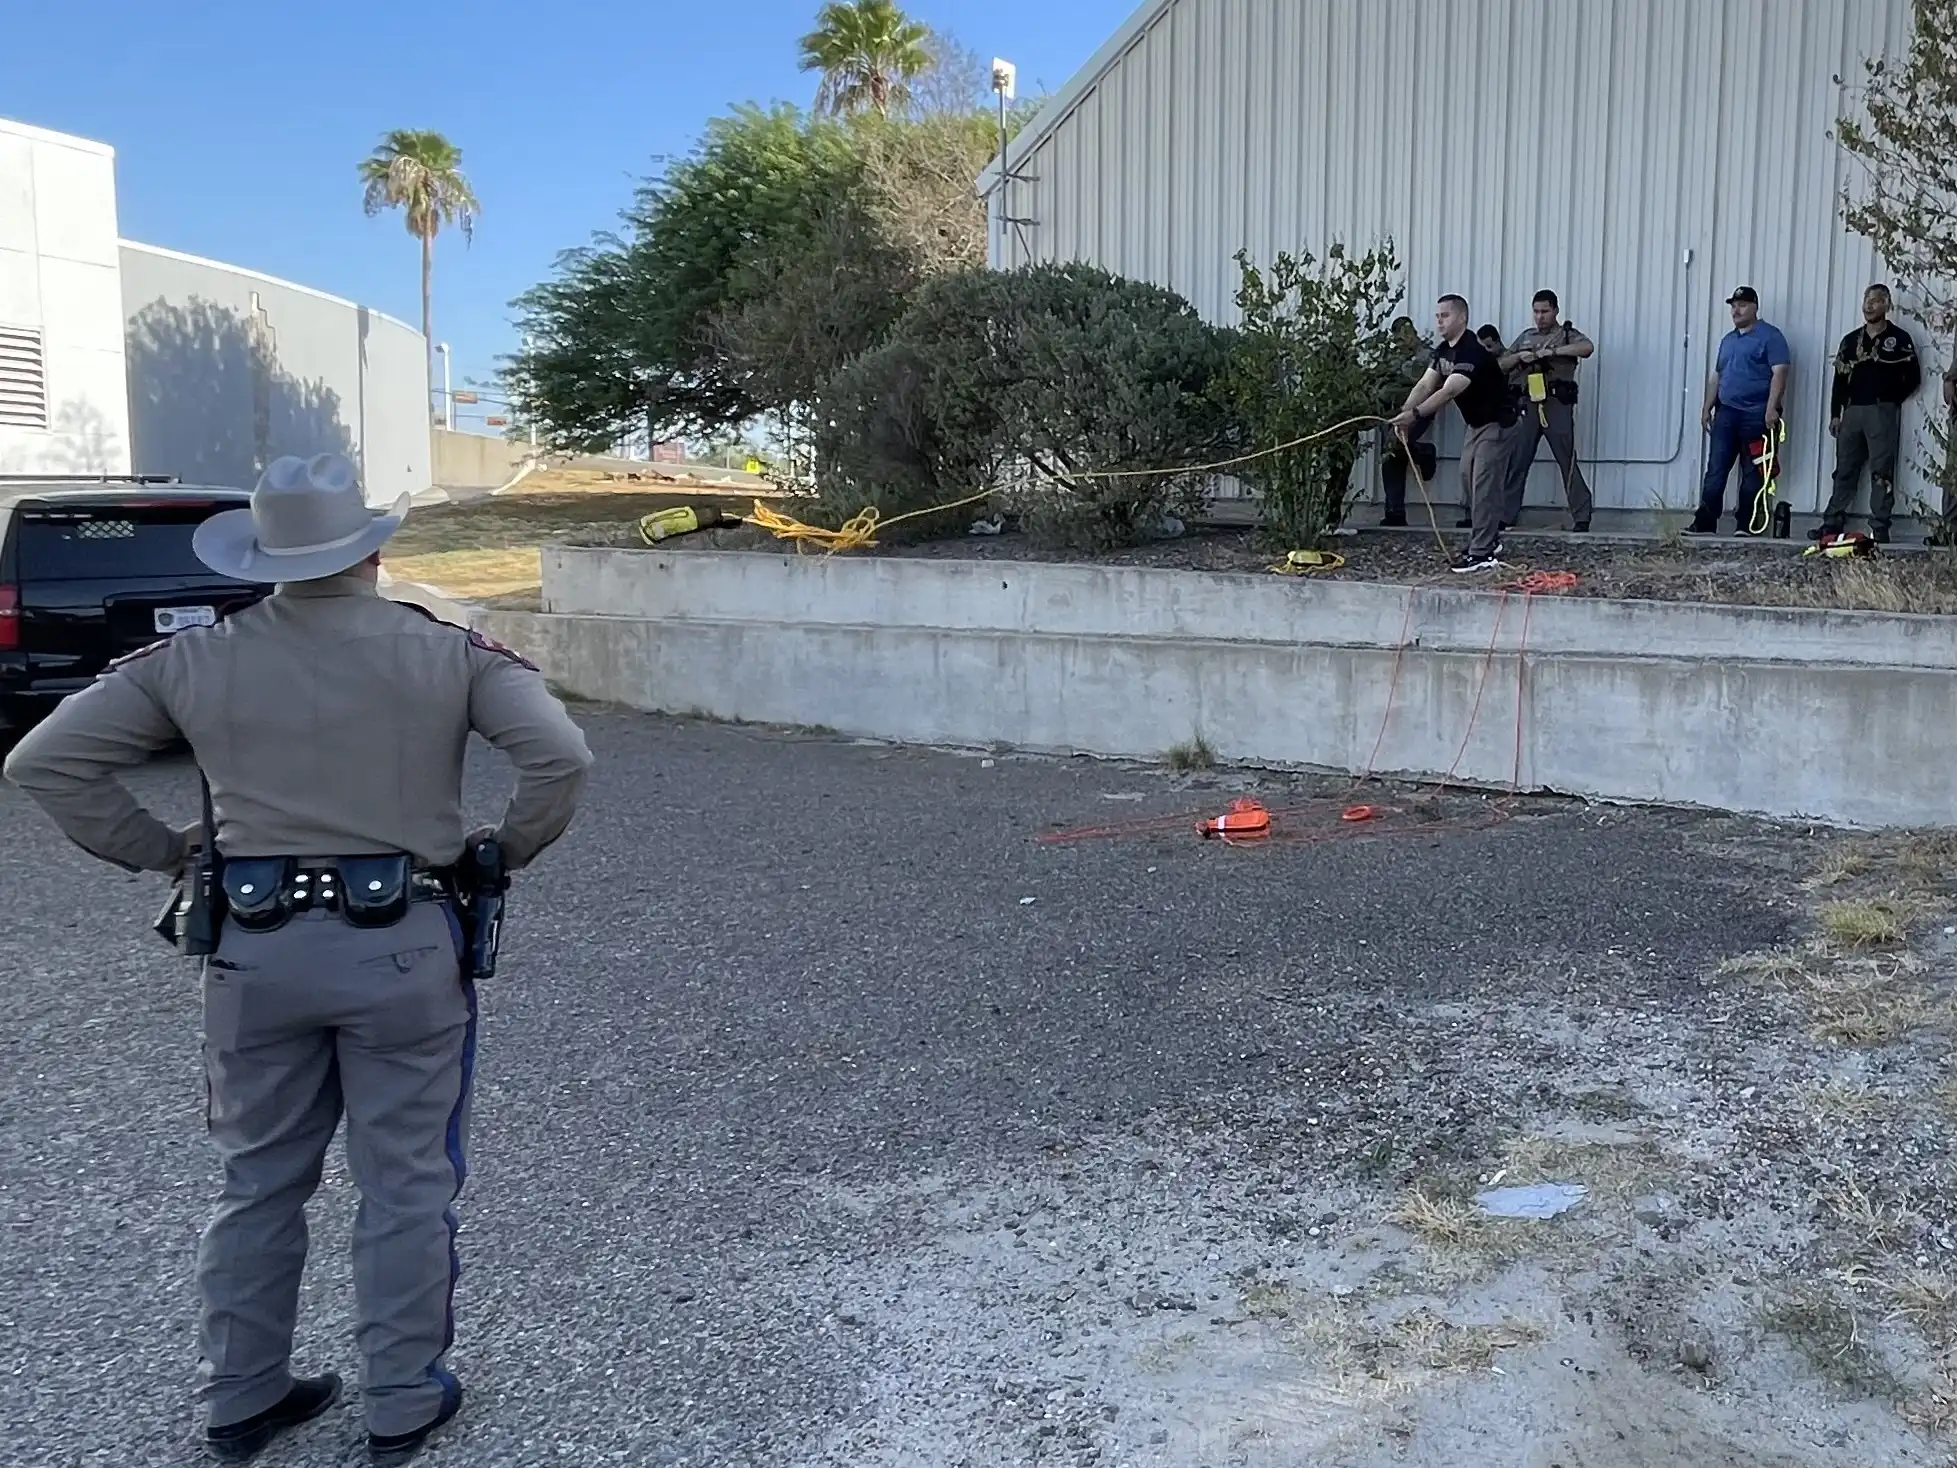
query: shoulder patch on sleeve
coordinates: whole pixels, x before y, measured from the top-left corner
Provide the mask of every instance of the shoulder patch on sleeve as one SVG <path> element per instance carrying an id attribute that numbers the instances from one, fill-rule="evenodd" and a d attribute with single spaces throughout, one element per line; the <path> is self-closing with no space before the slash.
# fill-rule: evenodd
<path id="1" fill-rule="evenodd" d="M 164 636 L 140 648 L 109 661 L 104 668 L 104 674 L 116 671 L 129 664 L 154 654 L 168 646 L 171 639 Z"/>
<path id="2" fill-rule="evenodd" d="M 540 671 L 537 666 L 512 649 L 476 629 L 469 629 L 467 634 L 470 644 L 485 651 L 499 655 L 525 668 L 535 671 Z"/>

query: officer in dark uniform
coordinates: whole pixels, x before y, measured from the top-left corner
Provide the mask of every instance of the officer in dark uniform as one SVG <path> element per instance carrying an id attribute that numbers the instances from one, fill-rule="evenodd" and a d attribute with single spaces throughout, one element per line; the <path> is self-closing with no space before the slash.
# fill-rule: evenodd
<path id="1" fill-rule="evenodd" d="M 1921 384 L 1921 366 L 1911 333 L 1890 318 L 1891 296 L 1887 285 L 1874 284 L 1865 293 L 1862 305 L 1864 324 L 1844 337 L 1835 356 L 1829 428 L 1836 441 L 1836 466 L 1832 493 L 1820 525 L 1809 534 L 1812 539 L 1843 531 L 1865 464 L 1870 473 L 1869 521 L 1874 541 L 1888 543 L 1894 506 L 1894 483 L 1900 453 L 1902 406 Z"/>
<path id="2" fill-rule="evenodd" d="M 568 827 L 592 762 L 583 736 L 532 665 L 479 635 L 377 594 L 379 551 L 408 507 L 375 515 L 344 456 L 271 463 L 246 509 L 217 515 L 197 529 L 196 554 L 221 575 L 276 584 L 275 593 L 213 627 L 187 630 L 117 663 L 17 744 L 4 769 L 83 850 L 126 869 L 179 874 L 208 840 L 219 854 L 225 918 L 202 975 L 209 1131 L 224 1164 L 224 1190 L 198 1252 L 205 1443 L 222 1460 L 251 1459 L 281 1432 L 320 1415 L 339 1398 L 337 1375 L 294 1379 L 290 1359 L 307 1236 L 303 1212 L 343 1114 L 348 1161 L 362 1198 L 352 1237 L 368 1454 L 374 1464 L 402 1463 L 460 1409 L 461 1386 L 440 1364 L 452 1343 L 456 1221 L 450 1209 L 461 1188 L 477 1015 L 452 873 L 478 838 L 497 839 L 510 869 L 524 867 Z M 116 776 L 182 738 L 208 780 L 215 830 L 169 827 L 139 805 Z M 465 837 L 461 803 L 463 756 L 472 729 L 512 758 L 519 781 L 498 827 Z"/>

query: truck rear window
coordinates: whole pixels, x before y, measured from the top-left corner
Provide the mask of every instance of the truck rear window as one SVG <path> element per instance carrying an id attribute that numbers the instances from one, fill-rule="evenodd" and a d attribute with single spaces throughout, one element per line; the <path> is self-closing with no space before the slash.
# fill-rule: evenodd
<path id="1" fill-rule="evenodd" d="M 223 579 L 203 565 L 192 552 L 192 534 L 197 524 L 225 506 L 205 505 L 60 507 L 27 511 L 17 526 L 17 559 L 22 582 L 159 577 Z"/>

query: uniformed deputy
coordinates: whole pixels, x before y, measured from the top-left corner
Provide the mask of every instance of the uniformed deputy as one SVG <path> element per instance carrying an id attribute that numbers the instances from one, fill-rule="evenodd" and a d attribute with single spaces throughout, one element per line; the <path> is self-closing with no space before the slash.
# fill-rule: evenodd
<path id="1" fill-rule="evenodd" d="M 1519 519 L 1528 480 L 1542 438 L 1547 437 L 1563 483 L 1574 532 L 1588 532 L 1593 512 L 1593 498 L 1576 457 L 1574 410 L 1578 399 L 1577 364 L 1594 353 L 1594 342 L 1568 322 L 1559 320 L 1560 304 L 1554 291 L 1543 289 L 1532 300 L 1533 324 L 1512 342 L 1501 363 L 1504 370 L 1516 374 L 1524 389 L 1518 420 L 1512 432 L 1505 501 L 1509 520 Z M 1531 373 L 1543 374 L 1546 397 L 1540 404 L 1529 400 L 1526 384 Z"/>
<path id="2" fill-rule="evenodd" d="M 126 869 L 180 874 L 205 836 L 199 826 L 172 829 L 138 804 L 116 776 L 181 737 L 208 779 L 229 912 L 202 974 L 209 1130 L 224 1165 L 223 1193 L 198 1250 L 205 1442 L 220 1459 L 243 1460 L 338 1400 L 337 1375 L 294 1379 L 290 1358 L 307 1237 L 303 1212 L 344 1109 L 349 1165 L 362 1197 L 351 1240 L 369 1456 L 376 1463 L 401 1463 L 460 1408 L 461 1386 L 441 1365 L 453 1339 L 454 1201 L 461 1189 L 477 1018 L 456 909 L 441 875 L 466 849 L 460 791 L 467 736 L 474 729 L 513 759 L 519 781 L 494 835 L 513 870 L 528 863 L 568 827 L 592 761 L 583 736 L 532 666 L 487 639 L 378 594 L 378 552 L 408 507 L 373 513 L 345 457 L 281 458 L 265 471 L 248 508 L 217 515 L 197 529 L 195 553 L 219 574 L 277 585 L 272 595 L 209 628 L 187 630 L 117 663 L 20 741 L 4 769 L 83 850 Z"/>
<path id="3" fill-rule="evenodd" d="M 1820 524 L 1809 535 L 1814 539 L 1843 530 L 1865 466 L 1870 474 L 1869 520 L 1873 540 L 1888 543 L 1894 507 L 1894 483 L 1900 451 L 1902 406 L 1921 384 L 1921 368 L 1913 338 L 1904 327 L 1890 319 L 1891 296 L 1887 285 L 1875 284 L 1866 289 L 1862 303 L 1863 324 L 1842 339 L 1834 359 L 1829 428 L 1836 441 L 1836 467 L 1831 496 Z"/>

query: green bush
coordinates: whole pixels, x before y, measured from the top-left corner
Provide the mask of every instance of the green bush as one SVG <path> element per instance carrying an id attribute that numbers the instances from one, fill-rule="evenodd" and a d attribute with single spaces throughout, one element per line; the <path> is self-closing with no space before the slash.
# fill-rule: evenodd
<path id="1" fill-rule="evenodd" d="M 1100 478 L 1123 471 L 1161 471 L 1216 455 L 1228 420 L 1210 389 L 1227 358 L 1223 340 L 1175 293 L 1076 264 L 1036 266 L 1010 273 L 973 269 L 924 283 L 882 347 L 861 356 L 833 378 L 823 396 L 816 435 L 819 481 L 835 516 L 874 503 L 886 516 L 1014 484 L 1004 496 L 1032 534 L 1046 543 L 1101 548 L 1130 544 L 1154 532 L 1166 514 L 1193 509 L 1204 487 L 1193 475 L 1155 472 Z"/>
<path id="2" fill-rule="evenodd" d="M 1005 277 L 1016 352 L 1015 449 L 1030 471 L 1028 488 L 1019 497 L 1028 531 L 1045 542 L 1095 549 L 1129 545 L 1154 534 L 1167 514 L 1189 514 L 1201 506 L 1207 482 L 1198 475 L 1152 472 L 1215 459 L 1224 440 L 1226 419 L 1210 390 L 1227 359 L 1219 335 L 1175 292 L 1079 264 L 1037 265 Z"/>
<path id="3" fill-rule="evenodd" d="M 1383 396 L 1390 394 L 1402 366 L 1388 326 L 1404 295 L 1396 280 L 1399 264 L 1390 240 L 1357 257 L 1335 242 L 1324 260 L 1279 252 L 1267 273 L 1258 271 L 1244 250 L 1236 255 L 1242 279 L 1235 299 L 1242 316 L 1215 394 L 1231 418 L 1231 437 L 1240 452 L 1253 452 L 1293 442 L 1349 418 L 1378 415 Z M 1311 444 L 1262 457 L 1234 472 L 1262 497 L 1265 522 L 1288 548 L 1318 548 L 1345 519 L 1349 479 L 1367 425 L 1357 426 Z"/>

